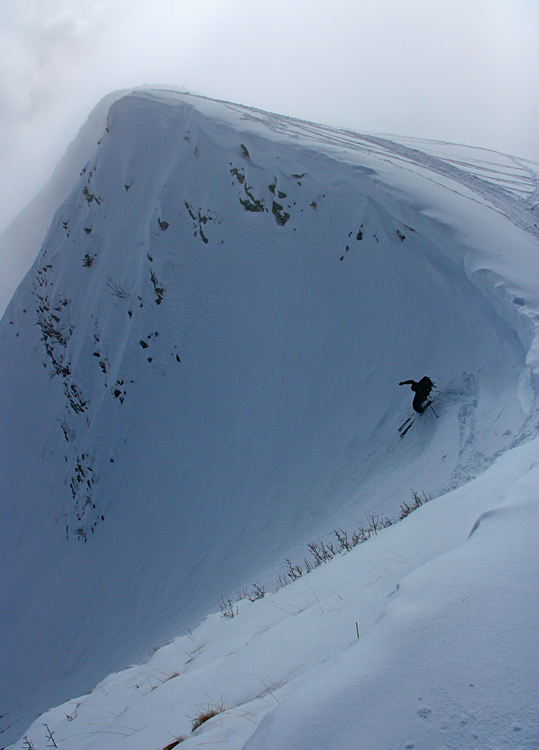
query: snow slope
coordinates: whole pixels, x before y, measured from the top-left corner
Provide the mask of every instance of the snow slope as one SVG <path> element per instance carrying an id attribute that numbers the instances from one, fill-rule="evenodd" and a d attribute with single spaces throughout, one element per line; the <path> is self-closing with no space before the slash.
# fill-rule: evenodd
<path id="1" fill-rule="evenodd" d="M 54 218 L 37 260 L 6 311 L 1 326 L 1 456 L 3 517 L 0 544 L 3 572 L 1 669 L 5 738 L 18 736 L 36 713 L 74 696 L 216 609 L 218 600 L 258 580 L 272 584 L 286 557 L 302 557 L 307 542 L 367 514 L 394 516 L 413 488 L 438 496 L 499 465 L 510 467 L 500 484 L 510 487 L 532 465 L 537 417 L 537 285 L 536 166 L 521 161 L 511 183 L 479 172 L 468 150 L 354 134 L 175 92 L 135 91 L 112 104 L 100 144 Z M 424 562 L 436 559 L 428 592 L 458 568 L 454 592 L 466 577 L 461 568 L 471 546 L 488 571 L 491 558 L 480 545 L 482 523 L 467 545 L 461 544 L 480 512 L 498 504 L 460 489 L 415 512 L 453 526 L 456 561 L 444 573 L 439 546 L 422 552 Z M 401 441 L 396 428 L 410 415 L 411 394 L 397 383 L 427 373 L 437 382 L 436 412 L 420 416 Z M 271 713 L 252 737 L 253 747 L 276 731 L 294 748 L 293 704 Z M 373 630 L 379 648 L 418 604 L 413 583 L 393 624 Z M 306 731 L 316 736 L 316 709 L 309 720 L 305 706 L 323 699 L 323 691 L 308 679 L 301 682 Z M 339 684 L 330 701 L 356 689 L 347 671 L 332 667 L 328 678 Z M 526 544 L 527 569 L 510 566 L 511 576 L 528 586 L 532 544 Z M 351 588 L 357 584 L 352 561 L 377 536 L 345 558 Z M 444 599 L 432 598 L 433 621 L 451 605 L 451 590 Z M 442 503 L 453 494 L 464 498 L 462 516 Z M 216 615 L 200 627 L 235 627 L 240 618 L 224 622 Z M 524 509 L 511 512 L 511 523 L 531 529 Z M 395 680 L 394 653 L 379 679 Z M 413 517 L 383 534 L 399 533 L 415 521 Z M 375 613 L 389 592 L 377 587 Z M 484 610 L 496 609 L 501 594 L 494 592 Z M 223 647 L 221 631 L 212 630 L 215 649 Z M 398 552 L 418 543 L 413 531 Z M 495 480 L 486 480 L 479 493 L 489 494 Z M 298 660 L 305 666 L 312 657 L 298 650 Z M 503 620 L 499 632 L 511 631 L 513 622 Z"/>
<path id="2" fill-rule="evenodd" d="M 49 729 L 59 748 L 66 750 L 101 750 L 163 748 L 180 738 L 182 749 L 222 744 L 231 750 L 283 747 L 291 750 L 363 747 L 378 750 L 387 748 L 469 750 L 499 747 L 531 750 L 539 745 L 538 721 L 539 673 L 536 624 L 538 615 L 537 485 L 539 477 L 536 440 L 502 455 L 483 475 L 463 487 L 433 501 L 349 552 L 256 602 L 241 601 L 234 619 L 211 615 L 197 629 L 172 640 L 143 665 L 110 675 L 89 694 L 73 699 L 40 717 L 25 735 L 26 741 L 43 748 Z M 212 709 L 221 711 L 192 732 L 193 720 Z M 13 748 L 28 747 L 23 737 Z"/>

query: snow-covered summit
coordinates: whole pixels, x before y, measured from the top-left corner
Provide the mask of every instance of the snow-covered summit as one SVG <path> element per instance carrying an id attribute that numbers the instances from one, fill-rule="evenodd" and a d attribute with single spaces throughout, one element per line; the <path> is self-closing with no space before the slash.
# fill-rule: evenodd
<path id="1" fill-rule="evenodd" d="M 141 89 L 113 102 L 98 146 L 54 217 L 38 258 L 7 309 L 1 324 L 1 455 L 3 520 L 0 543 L 3 575 L 1 660 L 3 720 L 17 736 L 36 712 L 76 695 L 215 609 L 219 599 L 257 580 L 273 581 L 285 556 L 298 555 L 306 543 L 362 514 L 394 515 L 413 487 L 435 496 L 475 478 L 503 453 L 531 438 L 536 430 L 539 296 L 534 274 L 537 258 L 537 166 L 498 155 L 485 167 L 489 155 L 455 147 L 360 135 L 172 91 Z M 410 415 L 411 394 L 397 383 L 427 373 L 437 382 L 436 413 L 421 416 L 402 440 L 396 428 Z"/>

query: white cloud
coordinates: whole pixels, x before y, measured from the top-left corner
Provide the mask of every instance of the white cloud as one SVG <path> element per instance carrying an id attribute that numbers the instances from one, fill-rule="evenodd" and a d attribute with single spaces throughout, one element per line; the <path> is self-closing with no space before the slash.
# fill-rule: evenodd
<path id="1" fill-rule="evenodd" d="M 9 71 L 9 75 L 2 75 L 0 79 L 0 104 L 3 124 L 38 117 L 41 111 L 63 95 L 63 88 L 69 80 L 73 66 L 78 64 L 83 56 L 85 43 L 89 37 L 95 34 L 104 20 L 102 3 L 95 2 L 75 7 L 71 0 L 17 0 L 17 3 L 4 3 L 1 7 L 1 43 L 0 64 L 2 71 Z"/>

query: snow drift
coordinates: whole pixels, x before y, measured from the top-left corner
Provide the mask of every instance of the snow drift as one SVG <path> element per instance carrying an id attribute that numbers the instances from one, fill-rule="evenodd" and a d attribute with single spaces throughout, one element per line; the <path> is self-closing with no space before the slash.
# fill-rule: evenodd
<path id="1" fill-rule="evenodd" d="M 256 580 L 271 581 L 285 556 L 293 556 L 306 542 L 359 514 L 394 514 L 413 486 L 435 496 L 475 478 L 503 453 L 529 439 L 535 431 L 538 358 L 536 327 L 539 300 L 533 276 L 538 230 L 533 218 L 538 184 L 533 165 L 484 152 L 358 135 L 184 94 L 156 90 L 132 92 L 111 105 L 104 134 L 66 201 L 58 208 L 38 258 L 7 309 L 1 327 L 1 453 L 3 522 L 0 543 L 3 573 L 1 654 L 3 722 L 18 736 L 34 713 L 92 687 L 99 678 L 137 659 L 216 607 L 217 600 Z M 397 382 L 429 374 L 437 383 L 436 412 L 420 416 L 402 441 L 396 429 L 410 414 L 411 393 Z"/>

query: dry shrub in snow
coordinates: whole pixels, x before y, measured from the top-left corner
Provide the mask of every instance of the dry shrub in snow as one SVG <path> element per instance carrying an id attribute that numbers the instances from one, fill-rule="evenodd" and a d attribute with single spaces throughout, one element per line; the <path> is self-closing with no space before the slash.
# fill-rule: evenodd
<path id="1" fill-rule="evenodd" d="M 215 704 L 207 704 L 206 708 L 201 711 L 192 721 L 192 733 L 204 723 L 215 716 L 225 711 L 225 704 L 223 698 Z"/>

